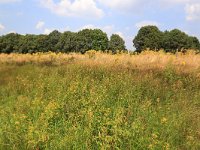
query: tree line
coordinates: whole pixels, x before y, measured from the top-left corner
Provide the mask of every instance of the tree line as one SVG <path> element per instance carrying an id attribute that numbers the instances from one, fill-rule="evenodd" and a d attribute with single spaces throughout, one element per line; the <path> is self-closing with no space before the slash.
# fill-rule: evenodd
<path id="1" fill-rule="evenodd" d="M 0 36 L 0 53 L 27 53 L 46 52 L 50 51 L 55 52 L 64 52 L 62 53 L 77 52 L 84 53 L 89 50 L 104 51 L 109 50 L 115 53 L 118 51 L 122 51 L 126 50 L 125 42 L 124 39 L 117 34 L 112 34 L 109 40 L 107 33 L 99 29 L 84 29 L 77 32 L 65 31 L 67 32 L 62 33 L 56 30 L 53 31 L 48 35 L 41 34 L 39 35 L 30 34 L 22 35 L 15 33 L 8 33 L 10 34 Z M 170 31 L 166 31 L 162 32 L 155 26 L 146 26 L 141 28 L 136 35 L 133 40 L 133 45 L 136 49 L 136 52 L 141 52 L 147 49 L 155 51 L 162 49 L 168 52 L 186 51 L 190 49 L 200 50 L 200 43 L 197 37 L 190 36 L 183 32 L 177 29 L 174 29 Z"/>
<path id="2" fill-rule="evenodd" d="M 186 33 L 178 29 L 174 29 L 170 31 L 165 31 L 163 32 L 158 29 L 158 27 L 154 26 L 146 26 L 141 28 L 136 36 L 133 40 L 133 44 L 135 47 L 137 52 L 140 52 L 144 50 L 149 49 L 154 51 L 158 51 L 161 49 L 162 49 L 167 52 L 171 52 L 173 53 L 182 51 L 183 52 L 188 50 L 189 49 L 200 50 L 200 43 L 197 37 L 187 35 Z"/>
<path id="3" fill-rule="evenodd" d="M 10 33 L 6 35 L 0 36 L 0 53 L 28 53 L 45 52 L 49 51 L 56 52 L 64 52 L 62 53 L 77 52 L 84 53 L 89 50 L 93 50 L 100 51 L 110 50 L 114 53 L 118 50 L 126 50 L 125 43 L 125 42 L 120 36 L 116 34 L 112 34 L 109 41 L 107 34 L 102 31 L 103 30 L 97 29 L 83 29 L 82 31 L 76 32 L 67 31 L 63 33 L 60 32 L 56 30 L 52 31 L 49 35 L 39 34 L 41 35 L 36 35 L 32 34 L 22 35 L 15 33 Z"/>

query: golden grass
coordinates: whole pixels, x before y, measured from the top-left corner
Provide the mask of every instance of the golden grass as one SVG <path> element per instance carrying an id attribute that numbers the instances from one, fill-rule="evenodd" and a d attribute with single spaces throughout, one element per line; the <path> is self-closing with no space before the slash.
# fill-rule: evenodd
<path id="1" fill-rule="evenodd" d="M 70 63 L 95 66 L 98 65 L 103 65 L 107 67 L 113 67 L 115 66 L 130 69 L 136 69 L 142 70 L 157 69 L 162 70 L 168 66 L 172 67 L 178 71 L 183 72 L 200 72 L 200 55 L 196 54 L 191 51 L 186 54 L 176 53 L 178 54 L 173 54 L 161 52 L 146 51 L 138 55 L 133 55 L 122 53 L 124 54 L 118 54 L 114 55 L 106 53 L 96 52 L 90 51 L 84 55 L 75 53 L 67 54 L 58 53 L 58 54 L 50 52 L 46 53 L 26 54 L 0 54 L 0 64 L 15 64 L 22 65 L 28 63 L 38 64 L 55 65 L 64 65 Z"/>
<path id="2" fill-rule="evenodd" d="M 92 51 L 89 51 L 84 55 L 72 53 L 72 54 L 39 53 L 35 54 L 0 54 L 0 149 L 90 149 L 200 149 L 200 112 L 199 114 L 200 98 L 200 55 L 190 52 L 184 55 L 180 53 L 174 55 L 161 52 L 154 52 L 148 51 L 144 52 L 139 55 L 121 54 L 114 55 Z"/>

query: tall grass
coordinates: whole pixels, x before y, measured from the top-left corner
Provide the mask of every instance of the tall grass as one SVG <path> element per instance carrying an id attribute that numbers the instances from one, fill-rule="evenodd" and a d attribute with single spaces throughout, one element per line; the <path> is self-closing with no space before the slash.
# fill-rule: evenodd
<path id="1" fill-rule="evenodd" d="M 24 55 L 14 54 L 8 55 L 2 54 L 0 57 L 0 149 L 90 149 L 200 149 L 200 82 L 199 55 L 170 55 L 159 53 L 147 53 L 139 55 L 120 54 L 114 55 L 97 53 L 84 55 L 74 54 L 67 55 L 63 54 L 46 54 Z"/>

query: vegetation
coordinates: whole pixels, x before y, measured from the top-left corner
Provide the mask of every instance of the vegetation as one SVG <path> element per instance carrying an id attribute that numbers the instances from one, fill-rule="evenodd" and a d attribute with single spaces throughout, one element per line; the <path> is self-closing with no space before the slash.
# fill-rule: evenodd
<path id="1" fill-rule="evenodd" d="M 92 50 L 97 50 L 97 51 L 99 50 L 106 51 L 104 50 L 108 49 L 108 39 L 107 34 L 103 32 L 99 29 L 93 29 L 95 30 L 88 29 L 84 29 L 86 30 L 83 30 L 79 32 L 78 33 L 78 38 L 79 36 L 78 43 L 77 42 L 78 46 L 78 47 L 81 51 L 83 53 L 89 50 L 94 49 Z"/>
<path id="2" fill-rule="evenodd" d="M 137 52 L 140 52 L 144 50 L 149 49 L 156 51 L 160 51 L 158 50 L 163 49 L 167 52 L 171 52 L 174 53 L 178 51 L 186 51 L 189 49 L 194 49 L 198 50 L 200 49 L 200 45 L 199 40 L 195 37 L 190 36 L 183 32 L 177 29 L 172 30 L 163 32 L 159 30 L 156 26 L 145 26 L 140 29 L 136 37 L 134 38 L 133 43 L 135 47 Z"/>
<path id="3" fill-rule="evenodd" d="M 50 51 L 58 53 L 58 52 L 67 53 L 73 52 L 82 53 L 82 54 L 90 50 L 101 51 L 106 52 L 104 51 L 111 50 L 114 55 L 118 51 L 126 51 L 125 42 L 123 38 L 116 34 L 112 34 L 109 40 L 107 33 L 105 33 L 99 29 L 85 29 L 78 32 L 74 32 L 68 31 L 61 33 L 56 30 L 52 32 L 48 35 L 30 35 L 32 34 L 23 35 L 12 33 L 6 35 L 0 36 L 0 53 L 27 53 L 48 52 Z M 136 49 L 136 52 L 140 53 L 145 50 L 150 49 L 148 50 L 158 51 L 162 49 L 166 52 L 171 52 L 173 53 L 183 51 L 181 52 L 185 52 L 190 49 L 194 49 L 199 52 L 200 48 L 200 44 L 198 38 L 190 36 L 183 32 L 177 29 L 172 30 L 163 32 L 159 30 L 157 26 L 146 26 L 141 28 L 136 36 L 133 40 L 133 44 Z"/>
<path id="4" fill-rule="evenodd" d="M 98 51 L 104 51 L 109 49 L 108 44 L 109 46 L 109 40 L 106 33 L 105 33 L 99 29 L 85 29 L 78 32 L 77 33 L 68 31 L 63 33 L 60 33 L 60 32 L 56 30 L 52 32 L 48 35 L 32 35 L 28 34 L 26 35 L 22 35 L 14 33 L 12 33 L 2 36 L 0 36 L 0 53 L 29 53 L 46 52 L 50 51 L 55 52 L 65 52 L 63 53 L 78 52 L 84 53 L 87 51 L 92 49 Z M 119 50 L 117 49 L 113 49 L 114 48 L 120 48 L 120 50 L 125 50 L 125 43 L 122 38 L 118 35 L 117 34 L 117 39 L 120 43 L 121 44 L 116 47 L 117 45 L 111 47 L 114 51 Z M 111 43 L 113 43 L 113 40 L 111 40 Z"/>
<path id="5" fill-rule="evenodd" d="M 85 55 L 77 54 L 45 53 L 27 54 L 0 54 L 0 149 L 110 149 L 196 149 L 200 149 L 200 69 L 200 56 L 188 51 L 186 55 L 179 53 L 175 55 L 170 54 L 151 52 L 143 52 L 139 55 L 121 54 L 113 55 L 92 51 L 88 51 Z M 65 34 L 73 37 L 71 33 Z"/>
<path id="6" fill-rule="evenodd" d="M 146 27 L 142 27 L 139 31 L 137 35 L 134 39 L 133 42 L 135 47 L 138 53 L 139 52 L 140 52 L 148 48 L 153 50 L 157 51 L 163 47 L 161 47 L 162 39 L 162 32 L 155 26 L 144 26 Z"/>
<path id="7" fill-rule="evenodd" d="M 125 41 L 117 34 L 112 34 L 109 42 L 109 48 L 108 46 L 109 50 L 111 50 L 114 54 L 117 50 L 120 51 L 126 50 L 125 43 Z"/>

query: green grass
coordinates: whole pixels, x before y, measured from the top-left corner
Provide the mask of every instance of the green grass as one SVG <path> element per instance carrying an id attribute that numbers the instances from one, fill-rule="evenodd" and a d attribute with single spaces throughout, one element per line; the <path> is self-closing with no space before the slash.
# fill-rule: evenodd
<path id="1" fill-rule="evenodd" d="M 21 150 L 26 149 L 87 149 L 134 149 L 139 150 L 150 149 L 154 149 L 158 150 L 163 149 L 187 149 L 196 150 L 200 149 L 200 79 L 192 74 L 185 74 L 177 73 L 172 67 L 167 67 L 164 71 L 154 70 L 146 70 L 128 69 L 116 67 L 110 68 L 102 65 L 96 66 L 88 65 L 69 64 L 65 66 L 56 66 L 34 65 L 29 64 L 21 66 L 11 65 L 0 65 L 0 149 L 4 150 L 11 149 L 17 149 Z"/>

